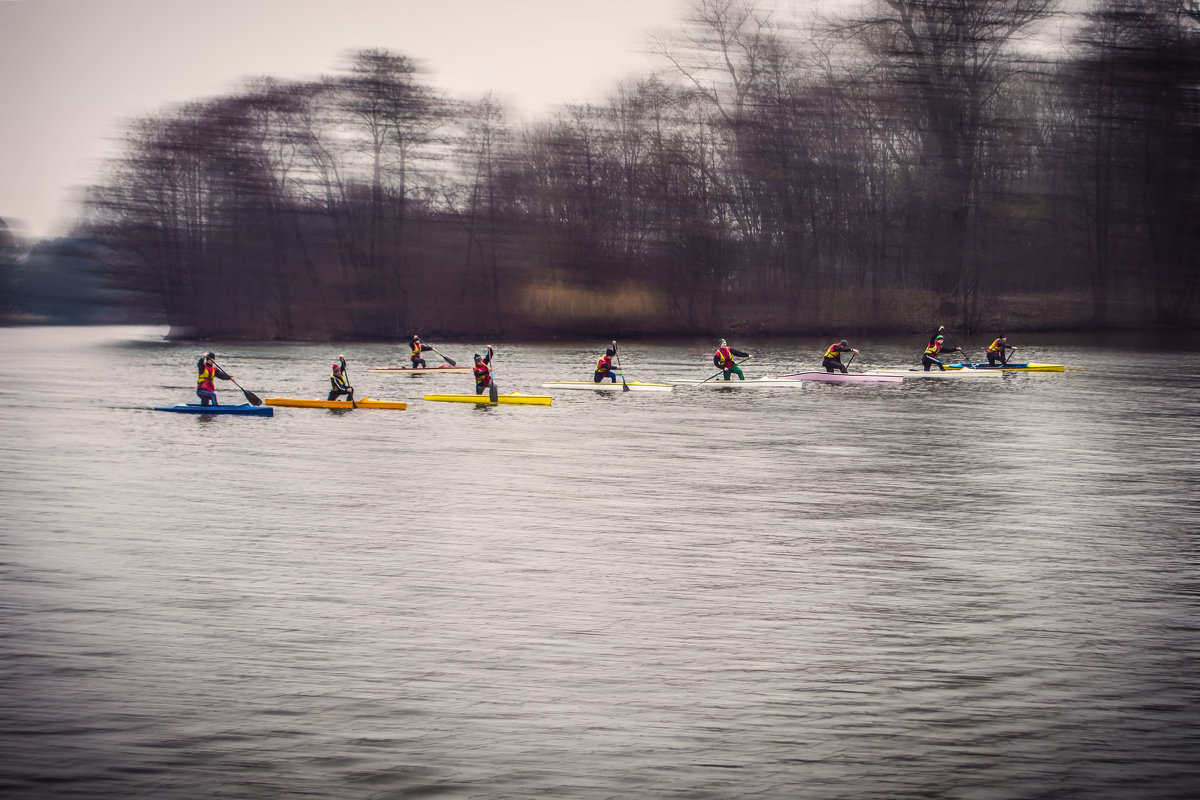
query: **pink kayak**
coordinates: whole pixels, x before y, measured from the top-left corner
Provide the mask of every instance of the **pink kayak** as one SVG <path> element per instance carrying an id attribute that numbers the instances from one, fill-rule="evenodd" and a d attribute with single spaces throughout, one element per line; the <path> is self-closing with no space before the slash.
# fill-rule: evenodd
<path id="1" fill-rule="evenodd" d="M 835 383 L 903 383 L 903 377 L 899 375 L 888 375 L 857 373 L 850 373 L 815 371 L 779 376 L 779 380 L 802 380 Z"/>

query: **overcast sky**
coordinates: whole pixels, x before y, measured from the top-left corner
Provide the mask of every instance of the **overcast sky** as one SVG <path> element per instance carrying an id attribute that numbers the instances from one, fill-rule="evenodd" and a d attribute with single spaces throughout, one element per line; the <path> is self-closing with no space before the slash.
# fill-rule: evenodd
<path id="1" fill-rule="evenodd" d="M 540 117 L 564 103 L 600 100 L 623 78 L 665 66 L 647 51 L 653 32 L 682 25 L 690 0 L 0 0 L 0 215 L 18 235 L 34 238 L 64 234 L 78 215 L 79 187 L 98 180 L 103 159 L 118 154 L 117 142 L 128 121 L 185 102 L 239 92 L 246 79 L 268 74 L 286 80 L 313 78 L 340 70 L 349 51 L 379 47 L 417 60 L 429 70 L 429 83 L 464 100 L 493 91 L 519 113 Z M 836 13 L 861 5 L 862 0 L 758 0 L 760 6 L 776 6 L 782 14 L 805 16 L 815 8 Z"/>
<path id="2" fill-rule="evenodd" d="M 675 26 L 683 17 L 687 0 L 0 0 L 0 214 L 19 236 L 39 237 L 63 233 L 77 215 L 77 186 L 96 180 L 101 159 L 110 155 L 126 121 L 179 103 L 238 91 L 245 78 L 264 75 L 297 80 L 339 70 L 346 52 L 375 46 L 420 60 L 430 71 L 429 82 L 458 97 L 469 98 L 493 90 L 519 111 L 537 115 L 562 103 L 600 99 L 621 77 L 648 69 L 653 61 L 645 52 L 651 30 Z"/>

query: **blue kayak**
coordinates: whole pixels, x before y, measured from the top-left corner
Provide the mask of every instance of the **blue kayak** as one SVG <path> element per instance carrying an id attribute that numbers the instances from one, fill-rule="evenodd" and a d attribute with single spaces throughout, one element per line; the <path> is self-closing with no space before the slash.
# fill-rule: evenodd
<path id="1" fill-rule="evenodd" d="M 269 406 L 254 406 L 249 404 L 205 406 L 197 404 L 177 404 L 179 405 L 154 407 L 154 410 L 172 412 L 211 415 L 247 415 L 273 417 L 273 408 Z"/>

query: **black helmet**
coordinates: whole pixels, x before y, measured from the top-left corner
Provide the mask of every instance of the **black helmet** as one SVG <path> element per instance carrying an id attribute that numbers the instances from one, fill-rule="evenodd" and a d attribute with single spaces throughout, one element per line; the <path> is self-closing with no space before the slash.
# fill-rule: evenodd
<path id="1" fill-rule="evenodd" d="M 848 347 L 848 341 L 844 339 L 840 341 L 840 345 L 843 347 Z"/>
<path id="2" fill-rule="evenodd" d="M 615 354 L 615 350 L 611 348 L 607 348 L 606 351 L 606 355 L 610 356 L 614 356 Z"/>
<path id="3" fill-rule="evenodd" d="M 482 357 L 479 353 L 475 353 L 474 356 L 474 360 L 477 361 L 481 361 Z"/>

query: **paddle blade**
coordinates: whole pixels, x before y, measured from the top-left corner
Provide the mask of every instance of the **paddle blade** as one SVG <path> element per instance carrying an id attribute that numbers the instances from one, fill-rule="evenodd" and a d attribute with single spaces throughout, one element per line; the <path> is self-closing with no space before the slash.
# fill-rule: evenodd
<path id="1" fill-rule="evenodd" d="M 630 389 L 626 381 L 624 376 L 622 374 L 623 393 L 628 391 L 629 393 Z"/>
<path id="2" fill-rule="evenodd" d="M 456 361 L 445 356 L 435 349 L 431 348 L 433 352 L 437 354 L 445 363 L 451 367 L 456 367 Z"/>
<path id="3" fill-rule="evenodd" d="M 242 389 L 244 395 L 248 402 L 254 406 L 262 406 L 262 399 L 254 393 L 248 390 Z"/>
<path id="4" fill-rule="evenodd" d="M 489 396 L 490 402 L 494 403 L 498 403 L 498 391 L 496 385 L 492 382 L 489 387 Z"/>

